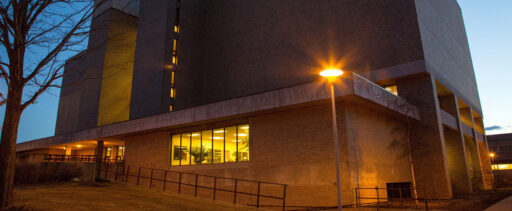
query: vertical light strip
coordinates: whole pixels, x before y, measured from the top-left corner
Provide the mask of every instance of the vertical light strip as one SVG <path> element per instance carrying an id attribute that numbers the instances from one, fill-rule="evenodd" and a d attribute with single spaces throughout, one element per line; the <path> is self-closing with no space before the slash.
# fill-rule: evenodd
<path id="1" fill-rule="evenodd" d="M 179 28 L 180 4 L 180 0 L 176 0 L 175 22 L 171 29 L 173 30 L 172 37 L 172 46 L 171 59 L 170 63 L 172 64 L 171 77 L 170 90 L 170 94 L 169 111 L 173 111 L 174 109 L 174 103 L 176 95 L 175 78 L 175 73 L 177 69 L 178 61 L 178 46 Z"/>

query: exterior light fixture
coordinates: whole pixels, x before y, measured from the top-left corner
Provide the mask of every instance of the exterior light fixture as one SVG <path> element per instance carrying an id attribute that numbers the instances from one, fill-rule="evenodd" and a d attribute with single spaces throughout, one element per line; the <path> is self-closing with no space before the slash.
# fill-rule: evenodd
<path id="1" fill-rule="evenodd" d="M 338 77 L 342 75 L 344 71 L 337 69 L 326 69 L 328 70 L 321 71 L 319 74 L 323 77 L 327 78 L 329 83 L 331 94 L 332 113 L 333 127 L 333 135 L 334 147 L 336 158 L 336 174 L 337 186 L 338 208 L 339 211 L 342 211 L 342 203 L 340 177 L 340 166 L 339 151 L 338 136 L 336 116 L 335 96 L 334 93 L 334 83 Z"/>
<path id="2" fill-rule="evenodd" d="M 81 148 L 83 146 L 81 145 L 76 145 L 77 148 Z"/>
<path id="3" fill-rule="evenodd" d="M 492 159 L 495 155 L 494 153 L 490 153 L 489 155 Z"/>
<path id="4" fill-rule="evenodd" d="M 342 75 L 343 73 L 343 71 L 342 70 L 334 69 L 328 69 L 320 72 L 320 75 L 323 77 L 327 78 L 330 83 L 333 83 L 336 79 L 338 77 Z"/>

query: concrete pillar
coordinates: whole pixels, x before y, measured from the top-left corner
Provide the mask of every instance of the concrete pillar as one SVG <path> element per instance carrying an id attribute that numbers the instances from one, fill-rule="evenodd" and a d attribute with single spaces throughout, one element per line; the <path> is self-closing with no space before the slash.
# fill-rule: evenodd
<path id="1" fill-rule="evenodd" d="M 466 153 L 467 153 L 470 169 L 470 176 L 472 183 L 473 190 L 475 191 L 479 190 L 483 190 L 483 183 L 480 165 L 480 160 L 479 155 L 478 148 L 475 141 L 473 137 L 470 137 L 465 135 Z"/>
<path id="2" fill-rule="evenodd" d="M 481 169 L 482 173 L 483 185 L 484 190 L 489 190 L 493 188 L 493 183 L 494 179 L 491 167 L 489 153 L 486 143 L 482 140 L 477 140 L 477 144 L 479 152 L 480 158 Z"/>
<path id="3" fill-rule="evenodd" d="M 448 166 L 450 173 L 450 178 L 452 185 L 452 189 L 455 194 L 464 194 L 472 192 L 472 186 L 470 177 L 469 166 L 466 153 L 466 148 L 460 118 L 458 106 L 457 99 L 454 95 L 449 95 L 447 96 L 439 97 L 439 104 L 442 109 L 456 118 L 458 123 L 458 130 L 454 130 L 444 127 L 444 136 L 446 143 L 446 151 L 448 162 Z"/>
<path id="4" fill-rule="evenodd" d="M 411 123 L 411 152 L 413 160 L 418 196 L 420 198 L 442 198 L 447 199 L 453 196 L 446 155 L 445 142 L 443 132 L 435 81 L 432 76 L 427 75 L 397 81 L 397 87 L 399 95 L 418 107 L 420 112 L 420 121 Z"/>
<path id="5" fill-rule="evenodd" d="M 65 149 L 65 155 L 71 155 L 71 146 L 66 146 Z"/>
<path id="6" fill-rule="evenodd" d="M 115 144 L 112 148 L 112 152 L 111 159 L 115 162 L 117 162 L 118 148 L 117 144 L 116 146 Z"/>
<path id="7" fill-rule="evenodd" d="M 99 177 L 100 171 L 101 166 L 103 157 L 104 141 L 97 141 L 97 144 L 95 152 L 96 175 L 96 177 Z"/>
<path id="8" fill-rule="evenodd" d="M 445 128 L 444 132 L 446 144 L 446 150 L 448 162 L 448 166 L 450 173 L 450 178 L 452 187 L 454 194 L 466 194 L 472 192 L 472 187 L 469 170 L 468 168 L 469 164 L 467 163 L 465 146 L 463 137 L 460 132 L 451 129 Z"/>

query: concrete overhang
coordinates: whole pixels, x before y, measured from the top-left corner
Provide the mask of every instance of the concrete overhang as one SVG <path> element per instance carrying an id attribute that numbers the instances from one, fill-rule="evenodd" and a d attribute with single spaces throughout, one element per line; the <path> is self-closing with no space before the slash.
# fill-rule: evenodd
<path id="1" fill-rule="evenodd" d="M 328 104 L 330 97 L 330 91 L 326 81 L 319 81 L 313 83 L 309 83 L 262 93 L 180 110 L 117 123 L 104 126 L 46 138 L 21 143 L 17 145 L 17 152 L 30 150 L 79 141 L 109 138 L 149 132 L 181 128 L 211 122 L 251 116 L 293 108 L 318 104 Z M 370 109 L 379 109 L 387 111 L 392 114 L 416 120 L 420 120 L 418 108 L 412 105 L 402 98 L 395 95 L 366 79 L 354 73 L 347 73 L 334 84 L 336 100 L 366 105 Z"/>

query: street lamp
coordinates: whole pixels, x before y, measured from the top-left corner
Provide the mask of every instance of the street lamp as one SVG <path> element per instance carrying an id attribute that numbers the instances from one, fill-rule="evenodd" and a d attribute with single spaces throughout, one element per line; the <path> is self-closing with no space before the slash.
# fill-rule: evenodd
<path id="1" fill-rule="evenodd" d="M 489 153 L 489 155 L 491 159 L 491 172 L 493 176 L 493 189 L 496 190 L 496 180 L 495 182 L 496 178 L 494 172 L 494 158 L 495 154 L 493 153 Z M 498 165 L 495 166 L 498 167 Z"/>
<path id="2" fill-rule="evenodd" d="M 336 116 L 335 98 L 334 91 L 334 83 L 337 77 L 341 76 L 344 72 L 342 70 L 334 69 L 328 69 L 321 72 L 320 73 L 321 76 L 327 78 L 330 87 L 331 95 L 332 110 L 333 130 L 334 146 L 336 158 L 337 189 L 338 203 L 338 210 L 342 211 L 341 183 L 340 185 L 340 166 L 338 136 Z"/>
<path id="3" fill-rule="evenodd" d="M 490 153 L 489 155 L 491 158 L 491 164 L 494 165 L 494 158 L 495 154 L 494 153 Z M 492 169 L 492 168 L 491 167 L 491 169 Z"/>

